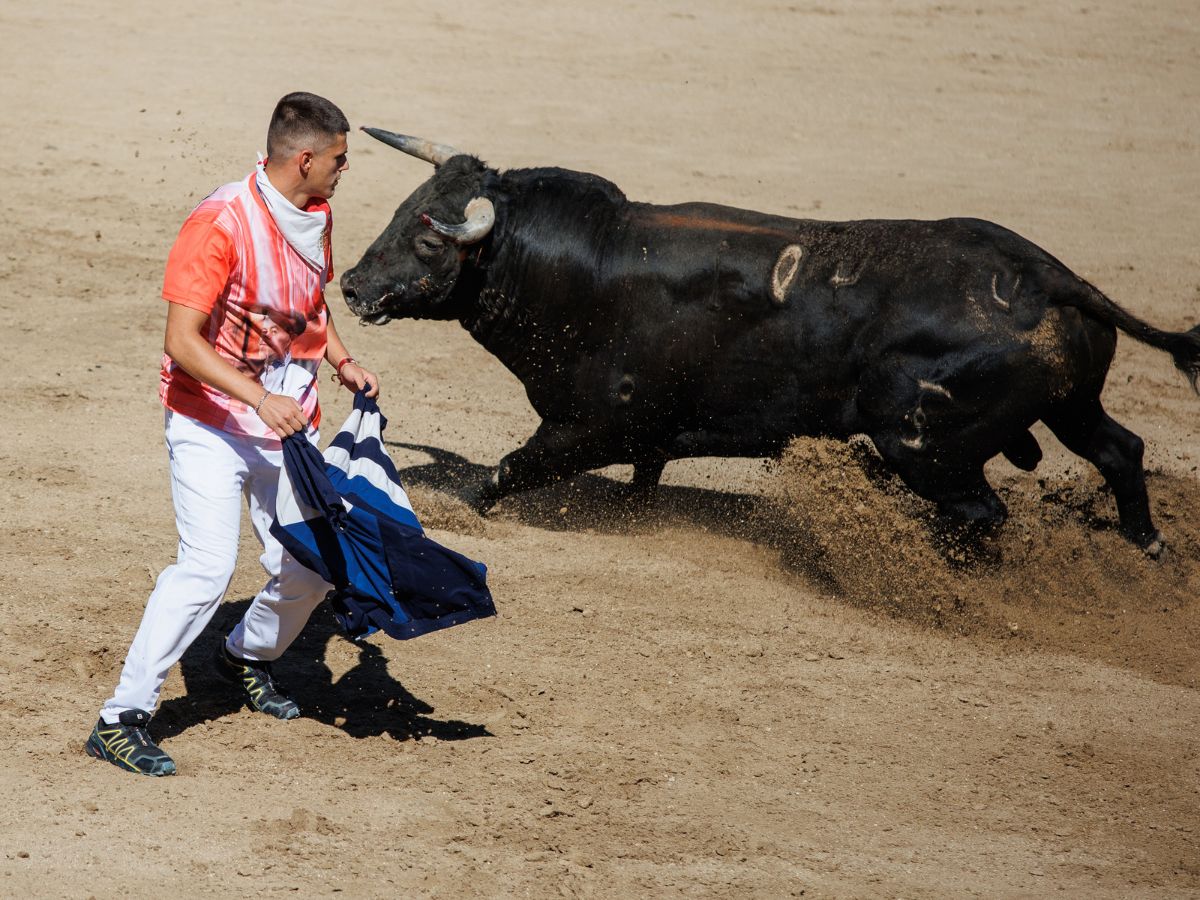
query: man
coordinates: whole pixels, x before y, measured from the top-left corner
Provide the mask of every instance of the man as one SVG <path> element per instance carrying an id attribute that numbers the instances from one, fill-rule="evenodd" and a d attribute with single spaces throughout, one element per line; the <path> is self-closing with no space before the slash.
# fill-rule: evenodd
<path id="1" fill-rule="evenodd" d="M 378 379 L 349 356 L 324 303 L 324 286 L 332 275 L 330 198 L 347 167 L 347 120 L 335 104 L 316 95 L 300 92 L 282 97 L 274 111 L 267 134 L 267 158 L 248 178 L 216 189 L 187 218 L 167 261 L 163 292 L 168 305 L 160 388 L 179 541 L 177 561 L 160 574 L 126 659 L 114 696 L 107 701 L 85 748 L 89 754 L 147 776 L 174 774 L 174 761 L 150 739 L 147 729 L 166 675 L 208 623 L 227 588 L 236 563 L 242 496 L 246 498 L 269 578 L 238 625 L 220 644 L 215 664 L 220 674 L 240 684 L 254 708 L 284 720 L 299 716 L 298 706 L 272 681 L 271 664 L 292 643 L 331 586 L 290 557 L 269 533 L 282 457 L 281 438 L 305 430 L 314 441 L 320 416 L 316 387 L 322 358 L 336 368 L 334 377 L 350 390 L 378 394 Z M 280 321 L 304 323 L 287 346 L 290 376 L 264 387 L 262 375 L 280 354 L 266 328 Z"/>

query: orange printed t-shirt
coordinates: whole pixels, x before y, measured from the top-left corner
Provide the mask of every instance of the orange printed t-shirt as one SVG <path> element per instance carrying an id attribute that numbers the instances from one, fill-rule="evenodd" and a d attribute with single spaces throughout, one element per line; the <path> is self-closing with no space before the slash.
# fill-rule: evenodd
<path id="1" fill-rule="evenodd" d="M 290 246 L 271 215 L 252 176 L 220 187 L 199 204 L 187 218 L 167 259 L 162 298 L 209 314 L 204 334 L 217 352 L 231 364 L 273 392 L 293 396 L 315 428 L 320 422 L 316 373 L 325 354 L 328 315 L 324 299 L 324 286 L 332 275 L 331 231 L 332 219 L 327 202 L 314 200 L 305 210 L 326 212 L 327 224 L 324 236 L 325 265 L 319 270 Z M 260 438 L 278 439 L 251 407 L 189 376 L 167 354 L 163 355 L 159 396 L 167 408 L 229 433 Z"/>

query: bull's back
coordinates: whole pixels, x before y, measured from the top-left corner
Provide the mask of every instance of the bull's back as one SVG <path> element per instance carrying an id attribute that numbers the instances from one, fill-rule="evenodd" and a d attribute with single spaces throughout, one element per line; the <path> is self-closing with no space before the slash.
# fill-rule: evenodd
<path id="1" fill-rule="evenodd" d="M 796 434 L 845 433 L 854 430 L 855 395 L 864 369 L 888 353 L 948 354 L 984 342 L 1008 341 L 1036 326 L 1047 305 L 1035 282 L 1036 267 L 1058 263 L 1030 242 L 992 223 L 966 219 L 934 221 L 882 220 L 831 222 L 787 218 L 708 204 L 661 206 L 632 204 L 623 228 L 618 229 L 618 252 L 609 253 L 606 280 L 618 325 L 621 377 L 641 382 L 645 398 L 670 397 L 670 406 L 659 411 L 664 427 L 722 429 L 732 433 L 755 434 L 770 444 Z"/>

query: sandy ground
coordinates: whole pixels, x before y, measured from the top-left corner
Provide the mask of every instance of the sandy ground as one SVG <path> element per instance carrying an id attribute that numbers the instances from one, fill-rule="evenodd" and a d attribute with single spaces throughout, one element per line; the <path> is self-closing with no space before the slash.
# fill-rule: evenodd
<path id="1" fill-rule="evenodd" d="M 0 886 L 4 896 L 427 895 L 507 896 L 1195 896 L 1200 890 L 1200 608 L 1200 403 L 1161 355 L 1122 340 L 1104 399 L 1115 416 L 1146 438 L 1154 509 L 1173 549 L 1155 565 L 1113 535 L 1113 503 L 1093 473 L 1040 432 L 1049 457 L 1035 475 L 992 464 L 1014 516 L 988 558 L 967 567 L 939 555 L 904 492 L 870 485 L 847 447 L 800 441 L 784 459 L 673 462 L 658 506 L 640 514 L 621 505 L 618 469 L 506 502 L 481 521 L 438 485 L 519 445 L 537 424 L 517 381 L 453 323 L 354 328 L 335 287 L 328 298 L 354 351 L 383 375 L 395 456 L 435 537 L 489 564 L 500 617 L 406 643 L 344 641 L 322 611 L 280 668 L 309 715 L 284 725 L 242 708 L 204 666 L 218 630 L 233 622 L 261 581 L 250 529 L 228 601 L 168 683 L 155 730 L 181 767 L 175 779 L 139 779 L 84 757 L 80 747 L 116 677 L 154 577 L 174 556 L 174 535 L 156 389 L 164 309 L 157 297 L 165 255 L 184 215 L 212 187 L 250 171 L 274 100 L 291 89 L 316 90 L 340 102 L 352 120 L 449 141 L 502 167 L 553 164 L 604 174 L 638 200 L 700 199 L 820 218 L 984 216 L 1022 232 L 1159 326 L 1190 328 L 1200 308 L 1200 17 L 1193 2 L 800 3 L 590 3 L 320 4 L 297 12 L 267 4 L 89 4 L 54 1 L 1 7 L 0 97 L 12 152 L 4 177 L 9 213 L 0 228 L 0 312 L 6 325 L 0 614 Z M 337 264 L 350 266 L 428 168 L 356 135 L 335 207 Z M 348 396 L 326 391 L 327 437 L 348 409 Z"/>

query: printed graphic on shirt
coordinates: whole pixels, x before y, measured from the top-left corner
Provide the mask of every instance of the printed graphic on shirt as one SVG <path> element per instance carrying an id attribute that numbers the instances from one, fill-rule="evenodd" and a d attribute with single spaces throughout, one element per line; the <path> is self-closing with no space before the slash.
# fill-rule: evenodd
<path id="1" fill-rule="evenodd" d="M 305 338 L 309 323 L 301 313 L 285 313 L 261 307 L 264 311 L 248 313 L 244 333 L 244 350 L 235 365 L 242 371 L 262 384 L 265 390 L 292 397 L 303 406 L 310 392 L 315 394 L 315 375 L 324 354 L 323 339 L 315 357 Z M 323 314 L 319 326 L 324 327 Z M 257 349 L 251 349 L 256 342 Z"/>

